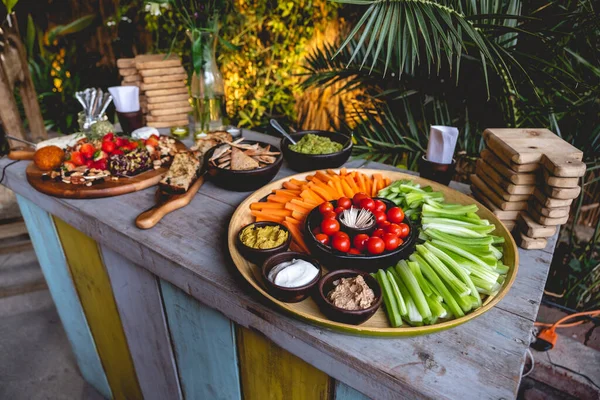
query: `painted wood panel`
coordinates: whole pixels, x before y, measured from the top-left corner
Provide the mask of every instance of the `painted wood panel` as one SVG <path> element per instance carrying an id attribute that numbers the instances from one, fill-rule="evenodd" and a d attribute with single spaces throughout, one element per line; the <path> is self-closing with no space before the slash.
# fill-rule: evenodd
<path id="1" fill-rule="evenodd" d="M 238 326 L 236 330 L 239 355 L 241 379 L 244 399 L 249 400 L 286 399 L 284 400 L 328 399 L 330 394 L 330 377 L 301 359 L 281 348 L 260 334 L 244 327 Z"/>
<path id="2" fill-rule="evenodd" d="M 235 400 L 241 398 L 240 391 L 235 336 L 233 323 L 219 312 L 204 305 L 166 281 L 162 280 L 160 282 L 165 310 L 175 352 L 180 378 L 180 382 L 185 399 Z"/>
<path id="3" fill-rule="evenodd" d="M 333 400 L 370 400 L 370 398 L 366 396 L 349 386 L 339 381 L 335 381 Z"/>
<path id="4" fill-rule="evenodd" d="M 17 194 L 17 199 L 22 214 L 28 229 L 31 240 L 54 303 L 71 346 L 81 373 L 85 380 L 106 398 L 112 398 L 111 390 L 97 351 L 91 332 L 78 296 L 72 281 L 69 269 L 51 216 L 33 203 Z"/>
<path id="5" fill-rule="evenodd" d="M 57 217 L 53 217 L 55 224 L 73 279 L 78 294 L 91 330 L 96 346 L 110 386 L 115 399 L 141 399 L 142 395 L 139 386 L 119 315 L 113 295 L 108 275 L 102 261 L 96 242 L 92 239 L 63 221 Z"/>
<path id="6" fill-rule="evenodd" d="M 109 275 L 114 295 L 143 396 L 147 400 L 178 399 L 182 398 L 178 375 L 165 318 L 160 290 L 156 276 L 131 262 L 109 248 L 101 245 L 100 248 L 106 269 Z"/>

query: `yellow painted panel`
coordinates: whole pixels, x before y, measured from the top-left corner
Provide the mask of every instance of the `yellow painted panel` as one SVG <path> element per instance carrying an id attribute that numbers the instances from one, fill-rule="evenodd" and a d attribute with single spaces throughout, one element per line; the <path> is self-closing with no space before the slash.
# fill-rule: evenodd
<path id="1" fill-rule="evenodd" d="M 328 399 L 330 392 L 330 378 L 324 373 L 278 346 L 256 332 L 237 326 L 236 331 L 243 396 L 244 400 L 266 400 L 270 399 L 277 400 L 283 399 L 287 400 Z"/>
<path id="2" fill-rule="evenodd" d="M 141 392 L 114 298 L 109 278 L 95 241 L 58 218 L 53 216 L 55 224 L 70 270 L 72 277 L 94 339 L 108 381 L 115 399 L 142 399 Z"/>

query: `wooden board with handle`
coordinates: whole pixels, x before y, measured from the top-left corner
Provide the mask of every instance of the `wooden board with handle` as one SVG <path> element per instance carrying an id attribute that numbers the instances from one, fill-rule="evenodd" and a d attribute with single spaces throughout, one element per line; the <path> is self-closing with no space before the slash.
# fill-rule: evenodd
<path id="1" fill-rule="evenodd" d="M 528 210 L 533 220 L 542 225 L 546 225 L 555 226 L 562 225 L 568 222 L 569 215 L 563 217 L 557 218 L 548 217 L 543 215 L 534 208 L 529 208 Z"/>
<path id="2" fill-rule="evenodd" d="M 146 90 L 145 95 L 149 98 L 163 96 L 175 95 L 180 94 L 188 94 L 188 90 L 186 86 L 182 86 L 180 87 L 151 90 Z"/>
<path id="3" fill-rule="evenodd" d="M 471 189 L 475 198 L 481 202 L 490 209 L 493 214 L 500 220 L 516 220 L 520 212 L 521 211 L 515 210 L 503 210 L 498 207 L 481 192 L 475 185 L 471 185 Z"/>
<path id="4" fill-rule="evenodd" d="M 159 122 L 178 121 L 187 120 L 188 116 L 188 113 L 183 113 L 181 114 L 176 114 L 161 116 L 154 116 L 150 115 L 146 116 L 147 121 L 150 122 Z"/>
<path id="5" fill-rule="evenodd" d="M 481 158 L 485 161 L 491 166 L 501 175 L 510 182 L 514 184 L 521 185 L 531 185 L 536 183 L 536 175 L 532 173 L 521 173 L 513 171 L 513 170 L 488 149 L 484 149 L 481 153 Z"/>
<path id="6" fill-rule="evenodd" d="M 578 197 L 581 192 L 581 187 L 567 188 L 561 188 L 544 185 L 543 188 L 544 193 L 549 197 L 563 200 L 574 199 Z"/>
<path id="7" fill-rule="evenodd" d="M 535 249 L 544 249 L 547 245 L 547 240 L 543 238 L 532 238 L 527 236 L 521 232 L 517 233 L 519 234 L 515 234 L 515 239 L 517 243 L 521 248 L 530 250 Z"/>
<path id="8" fill-rule="evenodd" d="M 533 197 L 544 207 L 552 208 L 557 207 L 569 207 L 572 203 L 574 199 L 559 199 L 550 197 L 544 194 L 539 187 L 534 190 Z"/>
<path id="9" fill-rule="evenodd" d="M 166 89 L 186 87 L 185 83 L 182 79 L 181 81 L 173 82 L 166 82 L 148 83 L 142 82 L 140 85 L 140 89 L 143 91 L 155 90 L 162 89 Z"/>
<path id="10" fill-rule="evenodd" d="M 183 92 L 178 94 L 174 94 L 162 96 L 158 96 L 150 97 L 152 96 L 147 96 L 147 100 L 148 104 L 161 103 L 167 103 L 174 102 L 185 101 L 189 99 L 189 95 L 187 89 Z"/>
<path id="11" fill-rule="evenodd" d="M 557 227 L 555 226 L 548 226 L 540 224 L 534 221 L 530 215 L 526 212 L 522 212 L 519 216 L 517 222 L 522 233 L 528 237 L 533 238 L 547 238 L 552 236 L 555 234 Z"/>
<path id="12" fill-rule="evenodd" d="M 178 57 L 172 58 L 162 60 L 150 61 L 136 61 L 135 65 L 138 70 L 156 69 L 167 68 L 177 67 L 182 65 L 181 59 Z"/>
<path id="13" fill-rule="evenodd" d="M 116 196 L 142 190 L 155 185 L 161 180 L 163 175 L 169 168 L 163 167 L 156 169 L 151 169 L 132 177 L 122 177 L 117 180 L 106 179 L 104 182 L 94 184 L 91 186 L 67 184 L 61 181 L 50 180 L 43 180 L 42 175 L 46 172 L 41 170 L 33 162 L 27 166 L 26 173 L 28 182 L 37 190 L 48 195 L 57 197 L 77 199 L 85 199 L 100 198 Z M 176 141 L 177 150 L 186 150 L 187 148 L 182 142 Z"/>
<path id="14" fill-rule="evenodd" d="M 143 69 L 138 72 L 143 78 L 150 77 L 161 76 L 174 75 L 178 75 L 185 74 L 185 70 L 182 66 L 168 68 L 148 69 Z"/>
<path id="15" fill-rule="evenodd" d="M 35 152 L 36 151 L 29 147 L 17 147 L 19 148 L 14 148 L 10 150 L 8 154 L 8 158 L 12 160 L 33 160 L 33 159 Z"/>
<path id="16" fill-rule="evenodd" d="M 561 218 L 569 215 L 570 207 L 566 207 L 550 208 L 545 207 L 534 198 L 532 198 L 529 203 L 529 208 L 534 209 L 539 213 L 544 216 L 552 218 Z"/>
<path id="17" fill-rule="evenodd" d="M 189 204 L 204 182 L 204 176 L 201 176 L 191 185 L 185 193 L 181 194 L 166 194 L 159 189 L 157 192 L 157 204 L 148 210 L 145 211 L 138 216 L 135 221 L 137 227 L 141 229 L 148 229 L 154 227 L 163 217 L 169 213 L 186 206 Z"/>
<path id="18" fill-rule="evenodd" d="M 484 174 L 493 180 L 501 187 L 510 194 L 529 195 L 533 193 L 535 186 L 533 185 L 516 185 L 510 182 L 505 179 L 494 169 L 482 159 L 478 159 L 476 165 L 476 174 L 481 178 Z M 479 172 L 482 170 L 483 174 Z"/>
<path id="19" fill-rule="evenodd" d="M 527 207 L 527 201 L 517 201 L 513 202 L 504 200 L 499 196 L 476 175 L 474 173 L 471 177 L 471 181 L 482 193 L 485 196 L 493 203 L 502 210 L 515 211 L 525 210 Z"/>
<path id="20" fill-rule="evenodd" d="M 540 170 L 541 172 L 542 178 L 546 185 L 553 187 L 562 188 L 574 188 L 579 186 L 579 178 L 575 177 L 559 177 L 551 175 L 547 169 L 544 168 Z"/>
<path id="21" fill-rule="evenodd" d="M 478 170 L 477 176 L 499 196 L 506 201 L 518 202 L 519 201 L 526 201 L 530 198 L 530 194 L 512 194 L 508 193 L 505 189 L 500 186 L 497 181 L 489 177 L 483 170 Z"/>
<path id="22" fill-rule="evenodd" d="M 156 76 L 152 76 L 144 77 L 143 80 L 144 84 L 160 83 L 165 82 L 172 82 L 183 81 L 187 78 L 187 74 L 183 73 L 183 74 L 166 75 Z M 141 80 L 141 75 L 140 78 Z"/>
<path id="23" fill-rule="evenodd" d="M 190 110 L 186 112 L 188 112 L 192 111 L 191 110 L 188 98 L 186 100 L 171 102 L 164 103 L 160 103 L 146 104 L 147 109 L 150 110 L 171 109 L 175 108 L 176 109 L 183 109 Z"/>
<path id="24" fill-rule="evenodd" d="M 575 160 L 563 155 L 557 154 L 544 154 L 541 164 L 553 175 L 559 177 L 571 177 L 575 178 L 585 175 L 586 169 L 586 164 L 581 161 Z"/>
<path id="25" fill-rule="evenodd" d="M 508 164 L 512 162 L 518 164 L 541 163 L 543 155 L 558 155 L 568 160 L 582 161 L 583 156 L 582 152 L 547 129 L 508 129 L 486 129 L 483 134 L 487 146 L 501 159 Z"/>

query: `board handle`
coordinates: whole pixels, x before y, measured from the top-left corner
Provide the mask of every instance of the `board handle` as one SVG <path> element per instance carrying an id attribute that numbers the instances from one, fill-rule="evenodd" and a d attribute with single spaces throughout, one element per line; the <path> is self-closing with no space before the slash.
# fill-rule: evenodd
<path id="1" fill-rule="evenodd" d="M 159 223 L 164 216 L 171 212 L 184 207 L 188 204 L 204 182 L 204 177 L 200 177 L 191 186 L 186 193 L 177 196 L 175 199 L 158 204 L 142 213 L 137 217 L 135 222 L 137 227 L 141 229 L 150 229 Z"/>
<path id="2" fill-rule="evenodd" d="M 8 158 L 12 160 L 33 160 L 35 152 L 35 150 L 27 148 L 16 148 L 11 150 L 8 154 Z"/>

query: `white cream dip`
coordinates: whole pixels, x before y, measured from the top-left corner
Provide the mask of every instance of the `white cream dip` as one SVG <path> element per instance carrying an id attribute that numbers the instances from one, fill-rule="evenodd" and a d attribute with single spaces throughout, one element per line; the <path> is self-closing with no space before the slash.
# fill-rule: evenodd
<path id="1" fill-rule="evenodd" d="M 310 282 L 318 275 L 319 271 L 314 265 L 304 260 L 298 259 L 292 259 L 294 260 L 281 263 L 272 268 L 268 274 L 268 279 L 273 283 L 279 286 L 290 288 L 293 288 L 303 286 Z"/>

